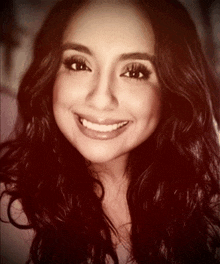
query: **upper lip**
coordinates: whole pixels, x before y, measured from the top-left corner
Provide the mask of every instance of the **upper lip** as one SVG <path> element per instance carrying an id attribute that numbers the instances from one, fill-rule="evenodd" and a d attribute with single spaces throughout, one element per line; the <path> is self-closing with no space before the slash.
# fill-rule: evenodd
<path id="1" fill-rule="evenodd" d="M 121 119 L 104 118 L 102 117 L 95 117 L 90 115 L 84 114 L 75 114 L 77 115 L 79 119 L 85 119 L 90 122 L 93 123 L 103 125 L 112 125 L 117 124 L 123 122 L 129 122 L 129 120 Z"/>

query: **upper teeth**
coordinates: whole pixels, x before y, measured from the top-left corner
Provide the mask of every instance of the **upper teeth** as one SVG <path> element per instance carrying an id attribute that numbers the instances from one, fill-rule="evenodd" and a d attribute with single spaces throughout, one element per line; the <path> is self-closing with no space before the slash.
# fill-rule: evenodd
<path id="1" fill-rule="evenodd" d="M 81 122 L 83 126 L 84 126 L 92 130 L 94 130 L 100 132 L 110 132 L 119 128 L 123 126 L 129 122 L 125 121 L 124 121 L 120 123 L 118 123 L 111 125 L 107 125 L 92 123 L 84 119 L 80 119 Z"/>

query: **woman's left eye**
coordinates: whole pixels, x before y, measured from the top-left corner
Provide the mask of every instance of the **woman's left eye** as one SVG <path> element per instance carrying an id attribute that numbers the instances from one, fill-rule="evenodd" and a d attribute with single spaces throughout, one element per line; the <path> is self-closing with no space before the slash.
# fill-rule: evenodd
<path id="1" fill-rule="evenodd" d="M 65 58 L 64 63 L 63 61 L 65 67 L 70 70 L 75 71 L 91 71 L 91 69 L 87 66 L 86 62 L 82 59 L 71 57 L 66 59 Z"/>
<path id="2" fill-rule="evenodd" d="M 148 79 L 151 73 L 144 65 L 134 64 L 130 65 L 126 68 L 126 69 L 124 73 L 119 76 L 123 76 L 129 78 L 144 80 Z"/>

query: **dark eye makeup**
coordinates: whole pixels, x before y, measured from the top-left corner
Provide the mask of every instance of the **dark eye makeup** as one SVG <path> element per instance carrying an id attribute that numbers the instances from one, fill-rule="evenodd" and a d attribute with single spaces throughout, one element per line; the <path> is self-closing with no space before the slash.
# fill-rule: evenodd
<path id="1" fill-rule="evenodd" d="M 87 65 L 85 59 L 79 57 L 71 56 L 72 57 L 68 57 L 63 60 L 63 63 L 65 67 L 69 70 L 78 71 L 91 71 L 91 70 Z"/>
<path id="2" fill-rule="evenodd" d="M 147 80 L 150 76 L 151 72 L 145 65 L 137 63 L 133 63 L 129 65 L 128 65 L 125 70 L 123 74 L 120 75 L 128 78 L 132 78 L 140 80 Z"/>
<path id="3" fill-rule="evenodd" d="M 151 73 L 152 73 L 148 68 L 148 67 L 140 63 L 129 63 L 131 64 L 127 65 L 120 76 L 123 77 L 139 80 L 145 80 L 149 79 Z M 72 56 L 64 58 L 63 63 L 66 69 L 77 72 L 80 71 L 90 71 L 91 73 L 91 69 L 87 66 L 87 63 L 85 59 L 81 57 L 75 56 Z"/>

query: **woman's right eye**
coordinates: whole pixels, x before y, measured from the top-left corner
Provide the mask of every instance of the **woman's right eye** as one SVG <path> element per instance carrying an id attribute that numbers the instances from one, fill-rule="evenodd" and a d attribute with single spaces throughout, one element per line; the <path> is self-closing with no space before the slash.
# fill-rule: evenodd
<path id="1" fill-rule="evenodd" d="M 91 71 L 91 70 L 87 65 L 85 60 L 71 57 L 70 58 L 66 58 L 63 63 L 66 68 L 70 70 L 77 71 Z"/>

